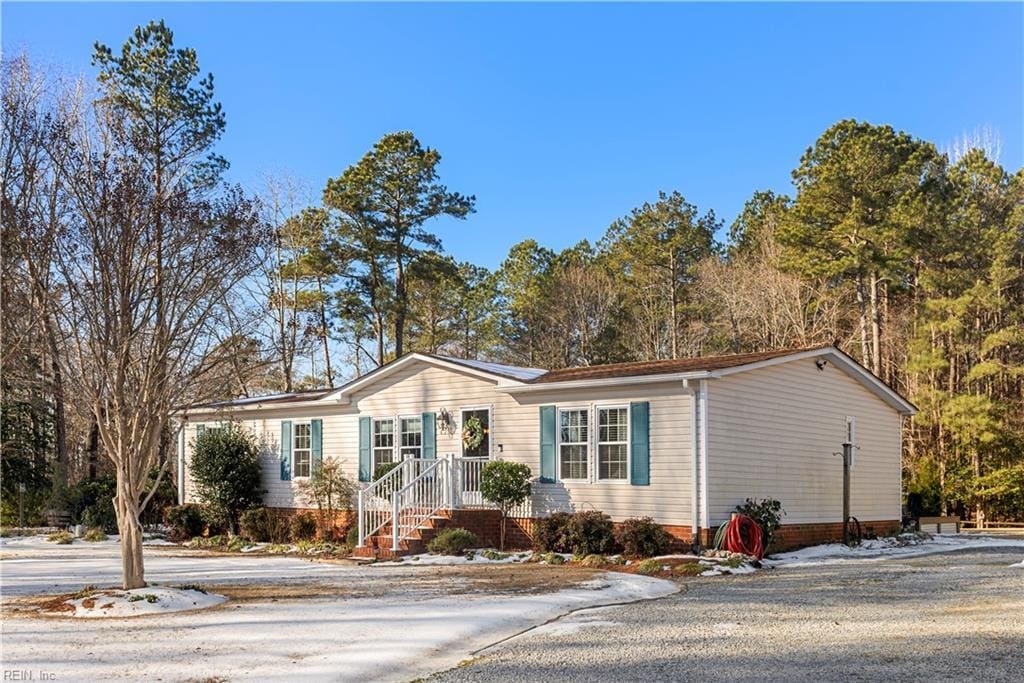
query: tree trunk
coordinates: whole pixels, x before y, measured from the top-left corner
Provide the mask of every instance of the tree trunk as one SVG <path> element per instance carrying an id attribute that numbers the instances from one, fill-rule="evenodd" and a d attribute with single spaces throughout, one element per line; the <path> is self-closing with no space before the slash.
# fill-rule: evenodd
<path id="1" fill-rule="evenodd" d="M 861 341 L 861 346 L 862 364 L 866 366 L 870 366 L 870 358 L 867 329 L 867 305 L 864 288 L 865 288 L 862 274 L 858 274 L 856 282 L 856 297 L 859 309 L 859 326 Z"/>
<path id="2" fill-rule="evenodd" d="M 871 367 L 872 371 L 877 377 L 881 377 L 881 328 L 878 295 L 879 280 L 877 271 L 872 271 L 870 281 L 870 309 L 872 348 L 871 359 L 872 363 Z"/>
<path id="3" fill-rule="evenodd" d="M 317 277 L 317 285 L 320 296 L 319 312 L 320 314 L 320 328 L 325 364 L 325 371 L 328 387 L 333 389 L 333 374 L 330 355 L 328 330 L 326 312 L 326 306 L 324 302 L 323 288 L 321 279 Z"/>
<path id="4" fill-rule="evenodd" d="M 406 302 L 407 295 L 405 285 L 403 260 L 400 255 L 396 260 L 395 295 L 396 295 L 394 336 L 395 346 L 395 359 L 400 358 L 403 354 L 404 338 L 404 334 L 406 322 Z"/>
<path id="5" fill-rule="evenodd" d="M 143 547 L 142 548 L 143 534 L 142 527 L 139 519 L 138 496 L 133 494 L 127 480 L 128 474 L 120 465 L 117 469 L 117 493 L 114 502 L 119 528 L 122 562 L 123 588 L 127 590 L 144 587 L 146 583 L 144 577 Z"/>

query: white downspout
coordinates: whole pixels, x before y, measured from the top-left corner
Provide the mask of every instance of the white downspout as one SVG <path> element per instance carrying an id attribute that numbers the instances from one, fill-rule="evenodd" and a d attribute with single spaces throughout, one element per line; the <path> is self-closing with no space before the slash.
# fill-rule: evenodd
<path id="1" fill-rule="evenodd" d="M 698 406 L 698 392 L 690 385 L 689 380 L 683 379 L 683 386 L 688 392 L 691 404 L 690 415 L 691 455 L 691 523 L 693 539 L 693 543 L 697 544 L 700 525 L 699 472 L 698 463 L 699 455 L 698 420 L 697 416 Z"/>
<path id="2" fill-rule="evenodd" d="M 701 526 L 706 529 L 710 529 L 709 498 L 708 489 L 708 397 L 707 380 L 701 379 L 699 383 L 700 424 L 699 428 L 700 440 L 699 439 L 701 485 L 699 497 L 701 505 Z"/>
<path id="3" fill-rule="evenodd" d="M 178 458 L 178 504 L 183 505 L 185 501 L 185 433 L 188 422 L 183 420 L 179 429 Z"/>

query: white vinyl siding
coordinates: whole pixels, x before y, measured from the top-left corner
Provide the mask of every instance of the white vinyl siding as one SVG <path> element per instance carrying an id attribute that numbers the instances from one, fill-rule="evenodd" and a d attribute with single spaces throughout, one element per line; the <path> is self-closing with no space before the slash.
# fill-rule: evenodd
<path id="1" fill-rule="evenodd" d="M 855 418 L 856 465 L 851 477 L 851 514 L 863 523 L 901 519 L 901 418 L 897 411 L 868 391 L 862 384 L 831 364 L 820 372 L 811 358 L 735 374 L 708 382 L 708 493 L 712 527 L 728 519 L 732 509 L 746 498 L 778 498 L 785 510 L 782 524 L 840 522 L 842 517 L 842 459 L 839 455 Z"/>

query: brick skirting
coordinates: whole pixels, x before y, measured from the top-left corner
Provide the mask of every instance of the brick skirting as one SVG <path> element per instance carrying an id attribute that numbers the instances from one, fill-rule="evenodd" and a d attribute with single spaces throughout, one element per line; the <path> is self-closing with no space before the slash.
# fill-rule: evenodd
<path id="1" fill-rule="evenodd" d="M 822 523 L 785 524 L 780 527 L 770 550 L 775 553 L 812 545 L 842 541 L 842 524 L 838 522 Z M 475 534 L 484 545 L 498 547 L 500 539 L 501 511 L 489 509 L 458 509 L 453 511 L 450 518 L 444 526 L 448 528 L 464 528 Z M 510 549 L 529 549 L 532 545 L 532 534 L 535 518 L 510 517 L 507 521 L 506 534 L 506 547 Z M 694 540 L 692 528 L 688 526 L 672 525 L 662 525 L 675 540 L 672 551 L 689 551 L 693 546 Z M 883 535 L 898 532 L 902 526 L 899 520 L 861 522 L 861 529 L 864 536 Z M 356 522 L 354 511 L 337 511 L 336 516 L 336 525 L 342 537 L 350 525 Z M 713 544 L 717 526 L 712 529 L 701 529 L 698 538 L 702 547 L 707 548 Z M 301 512 L 318 513 L 317 509 L 269 508 L 276 513 L 290 517 Z"/>

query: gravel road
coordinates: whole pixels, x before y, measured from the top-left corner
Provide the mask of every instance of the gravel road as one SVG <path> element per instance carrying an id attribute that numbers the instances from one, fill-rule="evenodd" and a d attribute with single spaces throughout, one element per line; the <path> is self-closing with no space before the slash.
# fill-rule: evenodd
<path id="1" fill-rule="evenodd" d="M 861 560 L 768 570 L 753 575 L 687 580 L 683 593 L 644 603 L 585 611 L 540 628 L 482 652 L 480 657 L 452 670 L 434 676 L 430 681 L 679 681 L 686 680 L 719 681 L 951 680 L 1020 681 L 1024 676 L 1024 567 L 1010 567 L 1023 559 L 1020 549 L 953 552 L 910 559 Z"/>

